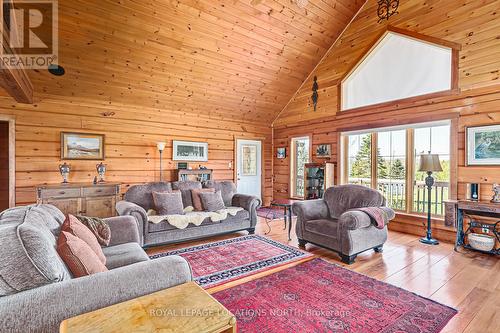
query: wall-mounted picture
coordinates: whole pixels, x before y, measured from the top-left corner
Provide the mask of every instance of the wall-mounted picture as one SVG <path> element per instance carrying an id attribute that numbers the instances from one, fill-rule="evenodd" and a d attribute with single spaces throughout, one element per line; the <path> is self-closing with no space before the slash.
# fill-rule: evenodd
<path id="1" fill-rule="evenodd" d="M 487 126 L 468 127 L 466 130 L 467 154 L 467 165 L 500 165 L 500 125 L 489 125 Z"/>
<path id="2" fill-rule="evenodd" d="M 100 134 L 82 133 L 61 132 L 61 160 L 104 160 L 105 156 L 104 147 L 104 135 Z"/>
<path id="3" fill-rule="evenodd" d="M 316 157 L 321 158 L 330 158 L 331 156 L 331 145 L 329 144 L 319 144 L 316 149 Z"/>
<path id="4" fill-rule="evenodd" d="M 178 141 L 174 139 L 173 144 L 173 161 L 208 161 L 208 143 L 204 142 L 179 141 Z"/>
<path id="5" fill-rule="evenodd" d="M 285 159 L 286 157 L 286 147 L 279 147 L 281 148 L 277 148 L 277 158 L 280 159 Z"/>

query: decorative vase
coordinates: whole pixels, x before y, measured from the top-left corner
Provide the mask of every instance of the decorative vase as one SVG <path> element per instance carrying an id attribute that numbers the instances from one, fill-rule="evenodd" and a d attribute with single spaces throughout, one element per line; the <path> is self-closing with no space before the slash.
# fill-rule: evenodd
<path id="1" fill-rule="evenodd" d="M 68 183 L 68 179 L 69 175 L 71 169 L 69 165 L 65 162 L 64 164 L 60 165 L 59 164 L 59 168 L 60 174 L 61 174 L 63 178 L 63 182 L 61 183 Z"/>
<path id="2" fill-rule="evenodd" d="M 104 176 L 106 171 L 106 165 L 101 162 L 102 163 L 97 164 L 96 167 L 97 172 L 99 176 L 99 181 L 100 183 L 105 182 Z"/>

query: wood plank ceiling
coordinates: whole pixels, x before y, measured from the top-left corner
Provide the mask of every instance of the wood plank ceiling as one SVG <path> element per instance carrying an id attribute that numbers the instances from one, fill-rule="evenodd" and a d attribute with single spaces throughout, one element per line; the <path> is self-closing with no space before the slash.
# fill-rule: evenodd
<path id="1" fill-rule="evenodd" d="M 70 99 L 75 103 L 93 103 L 134 105 L 161 110 L 220 119 L 267 123 L 271 123 L 362 5 L 365 0 L 311 0 L 303 10 L 292 0 L 168 0 L 74 0 L 59 2 L 59 49 L 60 63 L 66 70 L 66 76 L 56 77 L 43 70 L 31 71 L 30 76 L 35 87 L 35 98 Z"/>

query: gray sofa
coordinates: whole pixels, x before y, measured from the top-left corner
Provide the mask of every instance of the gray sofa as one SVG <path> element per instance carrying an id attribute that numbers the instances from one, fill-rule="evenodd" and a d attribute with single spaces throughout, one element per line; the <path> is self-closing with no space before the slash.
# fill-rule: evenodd
<path id="1" fill-rule="evenodd" d="M 180 256 L 171 256 L 150 260 L 139 244 L 139 234 L 135 219 L 129 216 L 109 218 L 105 220 L 111 228 L 111 241 L 108 247 L 103 248 L 109 271 L 78 278 L 72 278 L 71 274 L 56 251 L 56 241 L 65 217 L 57 208 L 51 205 L 32 205 L 9 209 L 0 213 L 0 243 L 2 247 L 0 255 L 0 332 L 38 332 L 42 333 L 59 332 L 59 325 L 64 319 L 181 284 L 193 280 L 189 264 Z"/>
<path id="2" fill-rule="evenodd" d="M 352 264 L 358 254 L 372 248 L 377 252 L 381 252 L 383 245 L 387 239 L 387 225 L 382 229 L 376 228 L 368 215 L 360 211 L 355 211 L 355 208 L 366 207 L 386 207 L 386 200 L 380 192 L 360 185 L 339 185 L 327 189 L 323 199 L 311 200 L 293 203 L 293 211 L 297 215 L 296 232 L 299 242 L 299 246 L 305 246 L 307 242 L 318 245 L 339 253 L 343 263 Z M 393 219 L 395 215 L 393 210 L 386 208 L 389 220 Z"/>
<path id="3" fill-rule="evenodd" d="M 236 187 L 232 181 L 209 181 L 203 184 L 196 181 L 179 181 L 177 182 L 155 182 L 142 185 L 131 186 L 124 195 L 124 200 L 117 203 L 116 210 L 120 216 L 133 216 L 136 220 L 140 231 L 140 240 L 143 247 L 152 246 L 162 244 L 175 243 L 238 231 L 247 230 L 250 234 L 254 233 L 257 220 L 257 208 L 261 206 L 261 201 L 258 197 L 236 193 Z M 221 191 L 225 206 L 241 207 L 244 209 L 238 212 L 236 216 L 230 216 L 221 222 L 213 223 L 209 218 L 205 219 L 201 225 L 197 226 L 190 224 L 186 229 L 178 229 L 165 221 L 157 224 L 148 222 L 147 210 L 155 209 L 151 192 L 168 192 L 174 190 L 181 191 L 184 208 L 192 205 L 191 189 L 214 188 Z"/>

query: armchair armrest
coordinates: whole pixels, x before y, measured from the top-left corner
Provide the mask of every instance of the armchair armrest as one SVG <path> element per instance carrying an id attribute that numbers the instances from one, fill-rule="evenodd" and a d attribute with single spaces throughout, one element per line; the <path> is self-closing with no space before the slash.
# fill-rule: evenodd
<path id="1" fill-rule="evenodd" d="M 232 199 L 232 205 L 236 207 L 240 207 L 246 210 L 250 213 L 251 226 L 254 227 L 257 222 L 257 214 L 256 210 L 261 206 L 261 199 L 255 196 L 242 194 L 235 194 Z"/>
<path id="2" fill-rule="evenodd" d="M 65 319 L 148 294 L 167 288 L 191 281 L 192 277 L 190 266 L 183 258 L 176 256 L 169 256 L 126 266 L 108 271 L 87 276 L 50 284 L 8 296 L 0 297 L 0 327 L 4 330 L 10 332 L 59 332 L 60 323 Z"/>
<path id="3" fill-rule="evenodd" d="M 292 207 L 293 211 L 297 216 L 297 219 L 303 222 L 311 220 L 325 219 L 329 218 L 329 213 L 327 205 L 323 199 L 317 199 L 313 200 L 307 200 L 293 203 Z"/>
<path id="4" fill-rule="evenodd" d="M 339 218 L 339 222 L 340 226 L 348 230 L 354 230 L 367 227 L 373 225 L 372 220 L 369 215 L 362 211 L 358 211 L 354 209 L 344 212 Z M 395 216 L 395 212 L 391 208 L 383 207 L 384 210 L 387 214 L 388 221 L 392 220 Z"/>
<path id="5" fill-rule="evenodd" d="M 119 216 L 125 216 L 129 215 L 135 217 L 139 231 L 140 239 L 140 244 L 143 245 L 144 241 L 144 234 L 146 231 L 148 220 L 147 213 L 144 208 L 143 208 L 138 205 L 127 201 L 123 200 L 116 203 L 116 210 Z"/>
<path id="6" fill-rule="evenodd" d="M 133 216 L 128 215 L 124 216 L 119 216 L 103 219 L 108 225 L 110 227 L 111 235 L 109 246 L 132 242 L 141 243 L 140 235 L 136 219 Z"/>

